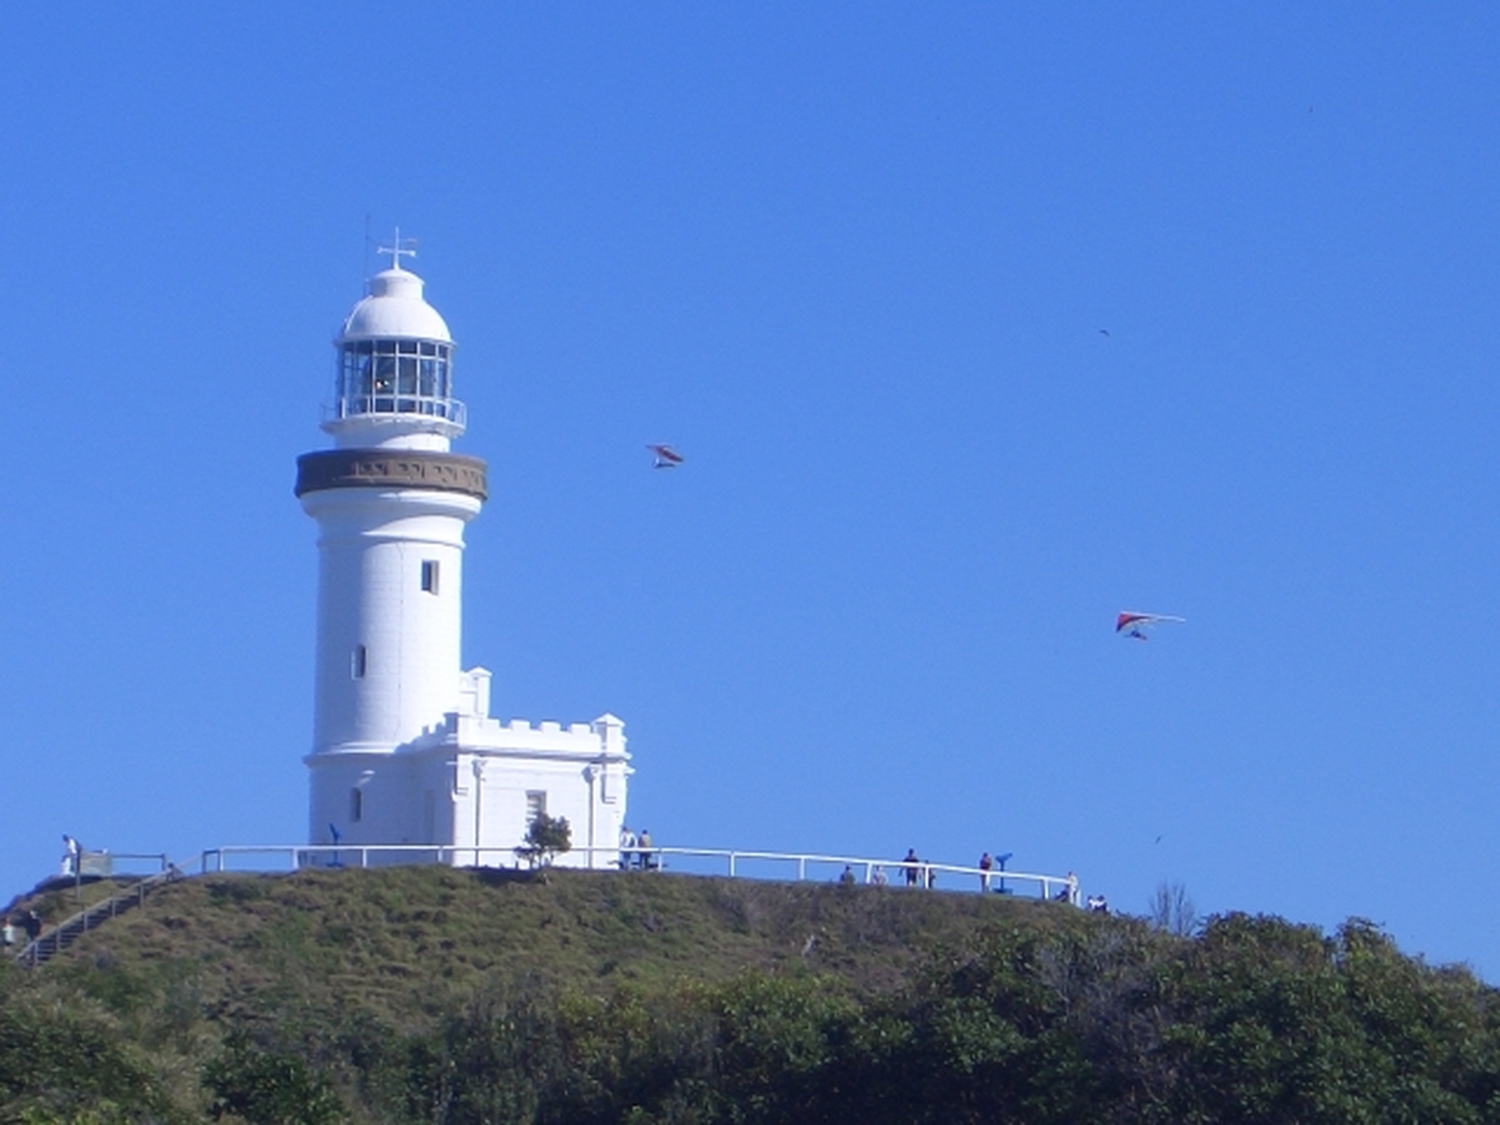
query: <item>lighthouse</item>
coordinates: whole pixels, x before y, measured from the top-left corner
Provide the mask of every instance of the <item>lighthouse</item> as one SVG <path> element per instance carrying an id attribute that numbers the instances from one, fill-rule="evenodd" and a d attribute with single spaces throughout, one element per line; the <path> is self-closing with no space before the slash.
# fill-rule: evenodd
<path id="1" fill-rule="evenodd" d="M 568 819 L 576 852 L 559 860 L 574 866 L 610 866 L 624 819 L 629 762 L 621 720 L 607 713 L 588 723 L 497 721 L 489 716 L 491 675 L 484 667 L 462 669 L 463 532 L 488 498 L 487 464 L 450 448 L 466 428 L 466 409 L 454 395 L 454 342 L 444 319 L 424 297 L 424 280 L 401 264 L 413 252 L 398 236 L 390 250 L 391 266 L 375 274 L 337 333 L 333 396 L 322 423 L 334 447 L 299 456 L 295 493 L 318 526 L 318 584 L 312 751 L 304 759 L 310 770 L 309 843 L 402 846 L 378 855 L 393 860 L 431 858 L 462 865 L 510 866 L 531 822 L 540 813 Z"/>

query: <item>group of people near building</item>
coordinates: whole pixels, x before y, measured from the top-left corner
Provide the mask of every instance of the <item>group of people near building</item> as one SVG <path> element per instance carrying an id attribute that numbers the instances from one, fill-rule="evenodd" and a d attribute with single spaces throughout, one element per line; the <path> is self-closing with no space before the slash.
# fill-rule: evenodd
<path id="1" fill-rule="evenodd" d="M 930 889 L 936 887 L 937 873 L 935 865 L 920 858 L 914 848 L 909 848 L 901 863 L 907 887 L 924 887 Z M 992 886 L 991 872 L 996 869 L 997 863 L 991 853 L 984 851 L 977 864 L 980 871 L 980 888 L 983 893 L 995 889 L 1006 894 L 1003 877 L 1004 862 L 1009 856 L 1003 856 L 998 864 L 1000 875 L 998 886 Z"/>
<path id="2" fill-rule="evenodd" d="M 622 870 L 657 870 L 660 865 L 660 856 L 653 848 L 653 843 L 649 829 L 642 829 L 638 835 L 627 826 L 622 825 L 619 840 L 620 854 L 619 865 Z"/>
<path id="3" fill-rule="evenodd" d="M 936 886 L 937 873 L 935 865 L 920 858 L 912 847 L 899 863 L 906 886 L 932 888 Z M 876 886 L 888 886 L 889 877 L 883 865 L 876 864 L 867 868 L 867 883 Z M 851 865 L 846 864 L 838 879 L 840 885 L 855 885 L 859 880 Z M 987 851 L 980 860 L 980 868 L 986 873 L 990 871 L 994 861 Z M 987 874 L 982 879 L 981 886 L 983 890 L 989 890 Z"/>
<path id="4" fill-rule="evenodd" d="M 931 889 L 936 886 L 936 865 L 919 857 L 914 848 L 910 848 L 898 865 L 906 886 Z M 1010 893 L 1005 884 L 1005 862 L 1011 857 L 1008 853 L 997 858 L 985 850 L 978 861 L 980 892 Z M 1054 896 L 1059 901 L 1077 903 L 1078 878 L 1070 872 L 1062 887 Z M 884 866 L 876 864 L 868 867 L 866 880 L 871 886 L 886 886 L 890 882 Z M 846 864 L 837 882 L 845 886 L 855 885 L 859 880 L 852 865 Z M 1106 913 L 1109 909 L 1103 895 L 1089 897 L 1087 910 Z"/>
<path id="5" fill-rule="evenodd" d="M 921 860 L 913 849 L 909 849 L 907 855 L 896 865 L 902 868 L 905 885 L 909 887 L 921 887 L 932 888 L 936 886 L 936 869 L 930 862 Z M 883 865 L 876 864 L 867 868 L 867 883 L 876 886 L 888 886 L 889 877 Z M 852 885 L 857 883 L 858 879 L 851 865 L 846 864 L 838 880 L 841 885 Z"/>
<path id="6" fill-rule="evenodd" d="M 638 834 L 623 824 L 620 831 L 618 865 L 621 870 L 658 870 L 661 866 L 661 854 L 654 846 L 649 830 L 644 829 Z M 918 856 L 914 848 L 909 848 L 905 856 L 896 864 L 906 887 L 933 889 L 937 884 L 937 865 Z M 985 850 L 978 861 L 981 892 L 1010 893 L 1005 884 L 1005 863 L 1011 856 L 1007 853 L 997 858 Z M 867 865 L 865 881 L 870 885 L 883 887 L 889 885 L 890 879 L 883 864 Z M 1077 903 L 1077 878 L 1070 872 L 1065 883 L 1054 897 L 1059 901 Z M 846 864 L 836 881 L 842 886 L 855 886 L 860 880 L 852 864 Z M 1089 897 L 1087 910 L 1108 913 L 1108 907 L 1102 895 Z"/>
<path id="7" fill-rule="evenodd" d="M 909 848 L 908 852 L 901 862 L 904 874 L 905 884 L 909 887 L 925 887 L 932 890 L 936 885 L 936 870 L 932 865 L 921 860 L 913 848 Z"/>

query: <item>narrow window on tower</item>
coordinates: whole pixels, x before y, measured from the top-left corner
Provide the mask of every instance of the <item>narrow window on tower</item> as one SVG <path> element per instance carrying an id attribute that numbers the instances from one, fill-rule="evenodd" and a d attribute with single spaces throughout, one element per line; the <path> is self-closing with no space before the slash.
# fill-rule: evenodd
<path id="1" fill-rule="evenodd" d="M 367 666 L 367 654 L 366 645 L 358 644 L 354 648 L 351 654 L 351 678 L 356 679 L 365 678 Z"/>
<path id="2" fill-rule="evenodd" d="M 421 590 L 435 595 L 439 593 L 439 562 L 435 560 L 424 560 L 421 565 Z"/>
<path id="3" fill-rule="evenodd" d="M 350 794 L 350 818 L 351 822 L 358 822 L 362 820 L 363 804 L 363 799 L 362 790 L 358 788 L 353 788 Z"/>
<path id="4" fill-rule="evenodd" d="M 526 824 L 528 828 L 542 815 L 546 815 L 546 791 L 526 791 Z"/>

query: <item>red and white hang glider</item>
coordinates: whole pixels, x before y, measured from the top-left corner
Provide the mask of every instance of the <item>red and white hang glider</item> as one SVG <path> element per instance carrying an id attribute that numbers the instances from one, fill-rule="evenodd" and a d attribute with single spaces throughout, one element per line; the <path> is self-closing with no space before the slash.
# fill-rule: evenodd
<path id="1" fill-rule="evenodd" d="M 683 463 L 684 458 L 670 446 L 665 444 L 647 444 L 646 448 L 653 453 L 653 468 L 660 469 L 667 469 L 674 468 Z"/>
<path id="2" fill-rule="evenodd" d="M 1119 614 L 1117 618 L 1116 633 L 1129 638 L 1144 641 L 1148 639 L 1147 630 L 1161 623 L 1180 623 L 1186 621 L 1182 617 L 1167 615 L 1133 612 L 1126 611 Z"/>

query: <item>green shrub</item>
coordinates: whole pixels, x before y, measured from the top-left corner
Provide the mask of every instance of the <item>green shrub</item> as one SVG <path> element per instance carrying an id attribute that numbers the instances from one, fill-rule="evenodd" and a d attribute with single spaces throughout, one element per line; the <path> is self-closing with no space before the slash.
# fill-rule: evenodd
<path id="1" fill-rule="evenodd" d="M 210 1110 L 215 1119 L 231 1114 L 255 1125 L 332 1125 L 345 1117 L 341 1102 L 325 1079 L 312 1071 L 299 1056 L 283 1051 L 257 1047 L 243 1034 L 232 1035 L 223 1052 L 209 1061 L 203 1069 L 204 1084 L 213 1095 Z"/>

